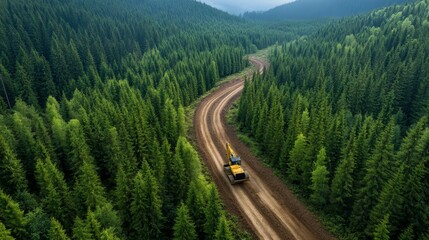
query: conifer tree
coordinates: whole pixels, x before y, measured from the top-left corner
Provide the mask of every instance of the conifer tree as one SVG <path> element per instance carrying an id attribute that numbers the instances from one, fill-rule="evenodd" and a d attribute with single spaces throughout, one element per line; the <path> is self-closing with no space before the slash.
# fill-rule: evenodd
<path id="1" fill-rule="evenodd" d="M 206 236 L 207 239 L 214 239 L 219 221 L 222 214 L 222 213 L 219 196 L 215 186 L 212 183 L 209 190 L 208 201 L 207 206 L 205 210 L 206 214 L 206 221 L 204 225 L 204 229 Z"/>
<path id="2" fill-rule="evenodd" d="M 389 234 L 389 216 L 388 214 L 384 216 L 384 217 L 379 223 L 376 227 L 374 233 L 374 239 L 377 240 L 388 240 L 390 239 Z"/>
<path id="3" fill-rule="evenodd" d="M 70 202 L 69 190 L 63 175 L 51 161 L 50 159 L 46 159 L 44 163 L 40 160 L 37 161 L 36 166 L 36 179 L 39 186 L 42 198 L 42 202 L 45 210 L 53 216 L 59 219 L 64 222 L 66 221 L 69 213 L 68 210 Z"/>
<path id="4" fill-rule="evenodd" d="M 283 130 L 284 120 L 283 110 L 279 99 L 275 99 L 269 113 L 267 121 L 268 126 L 265 132 L 264 142 L 267 148 L 267 152 L 272 160 L 272 164 L 275 165 L 277 164 L 277 159 L 279 158 L 282 145 L 283 145 L 282 139 L 284 138 Z"/>
<path id="5" fill-rule="evenodd" d="M 173 227 L 174 233 L 174 239 L 177 240 L 187 240 L 198 239 L 197 236 L 195 229 L 195 226 L 189 214 L 188 208 L 185 204 L 181 203 L 178 208 L 176 212 L 176 216 L 175 223 Z"/>
<path id="6" fill-rule="evenodd" d="M 308 144 L 306 138 L 303 134 L 299 134 L 296 140 L 293 148 L 290 152 L 290 154 L 288 166 L 288 177 L 290 181 L 295 183 L 299 182 L 303 182 L 302 176 L 303 177 L 302 173 L 303 173 L 305 167 L 310 167 L 312 166 L 308 166 L 307 162 L 310 160 L 308 154 Z"/>
<path id="7" fill-rule="evenodd" d="M 407 227 L 401 234 L 400 234 L 398 239 L 401 240 L 411 240 L 415 239 L 415 238 L 412 226 Z"/>
<path id="8" fill-rule="evenodd" d="M 84 130 L 79 120 L 75 119 L 71 119 L 67 126 L 67 133 L 66 137 L 68 141 L 67 147 L 68 163 L 68 167 L 72 172 L 73 175 L 76 176 L 80 174 L 80 170 L 84 163 L 91 164 L 93 163 L 93 159 L 90 153 L 90 150 L 85 137 Z"/>
<path id="9" fill-rule="evenodd" d="M 26 235 L 25 227 L 27 223 L 24 217 L 24 212 L 20 209 L 19 204 L 14 201 L 11 197 L 6 194 L 0 189 L 0 222 L 2 222 L 6 228 L 10 229 L 12 237 L 19 239 L 25 239 Z"/>
<path id="10" fill-rule="evenodd" d="M 11 234 L 10 230 L 6 229 L 5 225 L 0 221 L 0 239 L 7 240 L 15 240 L 15 238 L 11 236 Z"/>
<path id="11" fill-rule="evenodd" d="M 96 220 L 100 223 L 101 229 L 109 229 L 108 233 L 109 232 L 114 234 L 114 235 L 118 234 L 119 235 L 122 233 L 121 220 L 118 215 L 117 211 L 113 209 L 112 203 L 108 203 L 102 206 L 98 206 L 94 212 L 94 216 Z"/>
<path id="12" fill-rule="evenodd" d="M 232 233 L 230 229 L 228 221 L 224 215 L 222 215 L 219 220 L 218 226 L 215 235 L 215 239 L 218 240 L 232 240 L 233 238 Z"/>
<path id="13" fill-rule="evenodd" d="M 31 239 L 48 239 L 49 235 L 50 226 L 51 222 L 47 214 L 40 208 L 37 208 L 26 214 L 25 219 L 27 224 L 26 225 L 27 236 Z"/>
<path id="14" fill-rule="evenodd" d="M 394 175 L 384 186 L 379 198 L 378 202 L 372 210 L 370 214 L 370 219 L 369 224 L 367 228 L 367 233 L 371 233 L 376 227 L 379 220 L 383 218 L 385 215 L 389 215 L 390 232 L 396 232 L 400 219 L 400 215 L 402 211 L 403 207 L 404 177 L 404 166 L 401 166 Z"/>
<path id="15" fill-rule="evenodd" d="M 162 237 L 163 216 L 161 211 L 162 203 L 159 193 L 159 188 L 155 178 L 153 176 L 147 162 L 144 162 L 142 170 L 138 172 L 134 179 L 134 184 L 132 193 L 131 214 L 131 222 L 133 230 L 133 236 L 145 239 L 150 239 Z"/>
<path id="16" fill-rule="evenodd" d="M 68 240 L 70 239 L 67 235 L 60 222 L 58 222 L 55 218 L 51 218 L 51 223 L 49 233 L 49 239 L 54 240 Z"/>
<path id="17" fill-rule="evenodd" d="M 99 177 L 93 164 L 86 161 L 84 161 L 81 167 L 79 175 L 75 183 L 73 195 L 74 195 L 74 203 L 77 210 L 78 216 L 80 216 L 88 210 L 95 210 L 97 206 L 101 206 L 107 203 L 105 195 L 105 190 L 101 182 Z"/>
<path id="18" fill-rule="evenodd" d="M 207 184 L 204 178 L 200 175 L 198 179 L 194 179 L 190 184 L 187 196 L 186 205 L 190 207 L 188 207 L 190 215 L 195 223 L 197 233 L 199 239 L 203 238 L 204 234 L 204 223 L 206 222 L 205 215 L 205 209 L 207 201 L 207 197 L 208 193 Z"/>
<path id="19" fill-rule="evenodd" d="M 312 184 L 310 188 L 313 191 L 310 198 L 316 205 L 323 206 L 326 204 L 329 194 L 329 173 L 326 167 L 326 152 L 325 148 L 322 148 L 317 156 L 317 159 L 315 163 L 314 169 L 312 173 Z"/>
<path id="20" fill-rule="evenodd" d="M 360 226 L 369 216 L 369 211 L 366 209 L 372 209 L 376 204 L 384 183 L 388 180 L 392 173 L 394 165 L 393 155 L 394 151 L 393 140 L 395 128 L 392 120 L 386 127 L 377 140 L 374 150 L 371 157 L 366 163 L 366 174 L 363 180 L 362 187 L 358 194 L 358 199 L 355 204 L 354 208 L 354 219 L 353 217 L 354 224 L 358 229 L 362 230 Z"/>
<path id="21" fill-rule="evenodd" d="M 345 153 L 338 166 L 335 171 L 335 174 L 331 186 L 331 193 L 330 200 L 331 204 L 335 205 L 337 210 L 341 213 L 345 215 L 352 202 L 354 190 L 354 184 L 353 173 L 355 169 L 355 159 L 354 154 L 353 140 L 351 139 L 347 147 L 344 151 Z"/>
<path id="22" fill-rule="evenodd" d="M 25 176 L 25 172 L 21 163 L 16 157 L 9 145 L 1 134 L 0 135 L 0 187 L 4 188 L 7 192 L 12 194 L 16 191 L 24 191 L 27 187 L 27 180 Z"/>

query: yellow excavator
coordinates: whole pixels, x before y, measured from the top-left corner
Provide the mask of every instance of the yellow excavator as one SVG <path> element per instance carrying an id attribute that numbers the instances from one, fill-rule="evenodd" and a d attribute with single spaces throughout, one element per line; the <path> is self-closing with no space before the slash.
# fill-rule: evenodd
<path id="1" fill-rule="evenodd" d="M 249 180 L 249 175 L 241 166 L 241 160 L 239 156 L 234 154 L 234 152 L 228 143 L 226 143 L 226 153 L 228 161 L 228 163 L 224 165 L 224 171 L 228 177 L 230 181 L 231 184 L 234 184 L 242 182 Z"/>

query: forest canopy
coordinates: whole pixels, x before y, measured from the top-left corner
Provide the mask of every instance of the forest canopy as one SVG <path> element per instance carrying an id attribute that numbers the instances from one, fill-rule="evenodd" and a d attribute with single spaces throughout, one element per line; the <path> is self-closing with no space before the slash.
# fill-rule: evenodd
<path id="1" fill-rule="evenodd" d="M 366 16 L 354 17 L 330 24 L 312 35 L 276 47 L 272 52 L 270 70 L 262 75 L 256 75 L 252 82 L 246 82 L 239 104 L 237 119 L 241 129 L 256 140 L 271 165 L 306 199 L 310 199 L 309 204 L 337 226 L 332 230 L 344 238 L 407 239 L 427 239 L 429 235 L 429 181 L 429 71 L 429 1 L 422 0 L 403 6 L 395 6 L 373 12 Z"/>
<path id="2" fill-rule="evenodd" d="M 203 175 L 200 160 L 195 150 L 186 138 L 185 107 L 215 86 L 220 78 L 239 71 L 247 66 L 244 55 L 261 48 L 296 37 L 294 33 L 286 33 L 273 27 L 262 28 L 192 0 L 160 0 L 136 1 L 98 0 L 42 1 L 6 0 L 0 2 L 0 75 L 2 86 L 0 93 L 0 239 L 132 239 L 213 239 L 213 235 L 221 239 L 235 237 L 241 233 L 233 228 L 222 206 L 215 186 Z"/>

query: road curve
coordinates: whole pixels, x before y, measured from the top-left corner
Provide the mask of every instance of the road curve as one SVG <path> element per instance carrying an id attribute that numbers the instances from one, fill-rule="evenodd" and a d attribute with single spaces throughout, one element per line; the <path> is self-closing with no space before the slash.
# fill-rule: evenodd
<path id="1" fill-rule="evenodd" d="M 235 99 L 242 93 L 244 78 L 237 78 L 222 85 L 214 92 L 201 101 L 196 110 L 194 118 L 194 137 L 200 154 L 203 158 L 216 184 L 226 208 L 232 213 L 236 215 L 243 224 L 243 226 L 251 232 L 255 238 L 264 239 L 334 239 L 321 226 L 311 213 L 300 203 L 292 193 L 274 174 L 252 155 L 247 147 L 239 141 L 232 127 L 226 124 L 225 115 L 227 110 Z M 241 184 L 231 185 L 223 170 L 223 165 L 226 161 L 225 142 L 229 142 L 235 151 L 243 160 L 243 168 L 249 172 L 250 180 Z M 260 72 L 268 66 L 265 62 L 255 57 L 251 57 L 250 61 Z"/>

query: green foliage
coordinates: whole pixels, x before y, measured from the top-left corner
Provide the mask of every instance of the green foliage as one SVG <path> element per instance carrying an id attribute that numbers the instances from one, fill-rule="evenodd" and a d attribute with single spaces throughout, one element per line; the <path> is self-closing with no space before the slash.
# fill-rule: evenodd
<path id="1" fill-rule="evenodd" d="M 225 216 L 221 216 L 219 220 L 219 223 L 216 231 L 215 238 L 217 240 L 232 240 L 233 238 L 229 225 L 228 221 Z"/>
<path id="2" fill-rule="evenodd" d="M 310 198 L 312 202 L 316 205 L 320 206 L 324 206 L 327 202 L 329 194 L 329 173 L 326 167 L 327 157 L 325 148 L 322 148 L 317 156 L 317 160 L 316 160 L 312 174 L 312 184 L 310 188 L 312 191 Z"/>
<path id="3" fill-rule="evenodd" d="M 77 178 L 74 188 L 73 193 L 74 196 L 75 210 L 78 211 L 78 216 L 82 216 L 87 210 L 95 210 L 97 207 L 102 206 L 108 202 L 105 196 L 105 190 L 101 182 L 93 164 L 86 161 L 84 161 L 82 165 L 80 170 L 80 174 Z"/>
<path id="4" fill-rule="evenodd" d="M 54 240 L 68 240 L 70 239 L 67 235 L 60 222 L 58 222 L 55 218 L 51 218 L 51 221 L 49 233 L 49 239 Z"/>
<path id="5" fill-rule="evenodd" d="M 182 203 L 181 203 L 178 208 L 176 215 L 175 223 L 173 227 L 174 233 L 174 239 L 177 240 L 185 240 L 198 239 L 197 236 L 195 229 L 195 226 L 190 216 L 189 211 L 186 205 Z"/>
<path id="6" fill-rule="evenodd" d="M 17 190 L 25 190 L 27 187 L 27 182 L 24 170 L 21 161 L 18 160 L 4 137 L 0 133 L 0 176 L 1 182 L 0 180 L 1 185 L 0 186 L 10 193 L 14 193 Z"/>
<path id="7" fill-rule="evenodd" d="M 51 222 L 48 216 L 42 209 L 38 208 L 28 213 L 25 218 L 26 218 L 27 225 L 26 226 L 29 239 L 37 240 L 42 239 L 48 239 L 51 226 Z"/>
<path id="8" fill-rule="evenodd" d="M 68 216 L 69 212 L 66 210 L 69 208 L 70 200 L 70 193 L 67 185 L 64 179 L 62 172 L 58 170 L 56 166 L 52 163 L 50 159 L 46 159 L 44 163 L 39 159 L 36 164 L 36 178 L 40 189 L 40 193 L 42 198 L 42 204 L 45 210 L 50 214 L 56 218 L 64 222 L 68 221 Z"/>
<path id="9" fill-rule="evenodd" d="M 239 104 L 237 118 L 240 128 L 260 144 L 260 151 L 294 188 L 317 209 L 323 213 L 346 238 L 374 238 L 375 229 L 388 213 L 389 237 L 397 240 L 407 227 L 411 228 L 415 238 L 424 238 L 428 225 L 428 208 L 423 203 L 428 202 L 428 125 L 427 121 L 429 96 L 428 91 L 428 46 L 427 1 L 419 0 L 402 6 L 398 5 L 375 11 L 369 14 L 332 22 L 311 35 L 283 44 L 271 52 L 270 70 L 262 75 L 256 74 L 251 83 L 246 80 Z M 284 123 L 275 134 L 273 130 L 281 124 L 268 118 L 276 103 L 280 102 Z M 326 162 L 322 165 L 316 163 L 318 151 L 325 146 Z M 273 150 L 268 140 L 282 142 L 279 158 Z M 329 203 L 324 201 L 324 194 L 329 194 Z M 331 187 L 326 192 L 326 183 Z"/>
<path id="10" fill-rule="evenodd" d="M 215 186 L 212 184 L 210 187 L 208 197 L 208 202 L 205 210 L 206 214 L 206 221 L 204 225 L 204 230 L 207 239 L 214 239 L 216 235 L 217 228 L 219 224 L 220 219 L 222 218 L 222 213 L 219 196 Z"/>
<path id="11" fill-rule="evenodd" d="M 12 215 L 1 215 L 0 220 L 15 239 L 26 239 L 32 236 L 46 236 L 48 227 L 46 219 L 51 219 L 49 234 L 51 238 L 67 239 L 67 235 L 76 239 L 96 239 L 171 238 L 178 204 L 186 201 L 199 238 L 206 237 L 204 232 L 207 221 L 211 224 L 210 236 L 214 237 L 221 205 L 217 196 L 210 205 L 209 196 L 210 183 L 203 178 L 197 153 L 185 138 L 186 131 L 184 108 L 218 84 L 220 79 L 243 69 L 247 64 L 243 57 L 248 53 L 295 37 L 304 31 L 297 28 L 287 34 L 280 26 L 249 23 L 195 1 L 186 0 L 168 1 L 105 0 L 33 1 L 16 0 L 0 2 L 0 76 L 4 81 L 6 91 L 0 90 L 0 187 L 5 194 Z M 275 123 L 271 132 L 281 134 L 283 114 L 281 90 L 272 88 L 269 104 L 264 105 L 258 116 L 274 111 L 269 121 Z M 274 155 L 280 155 L 280 143 L 267 135 L 266 143 Z M 260 135 L 264 136 L 264 122 L 259 120 Z M 11 104 L 11 109 L 7 108 L 6 92 Z M 209 215 L 206 210 L 209 204 L 212 209 Z"/>
<path id="12" fill-rule="evenodd" d="M 163 216 L 161 211 L 162 203 L 159 193 L 159 188 L 156 180 L 150 170 L 148 164 L 144 161 L 143 169 L 137 173 L 134 179 L 131 207 L 131 223 L 133 231 L 131 236 L 146 239 L 160 238 L 162 234 Z"/>
<path id="13" fill-rule="evenodd" d="M 5 225 L 1 222 L 0 223 L 0 239 L 9 240 L 14 240 L 15 238 L 11 236 L 10 230 L 6 229 Z"/>
<path id="14" fill-rule="evenodd" d="M 305 171 L 309 171 L 305 168 L 307 167 L 311 167 L 312 166 L 308 164 L 310 160 L 309 158 L 308 149 L 308 143 L 305 136 L 303 134 L 299 134 L 296 139 L 293 149 L 290 152 L 289 162 L 288 166 L 289 168 L 287 176 L 291 182 L 299 182 L 303 183 L 303 172 Z"/>
<path id="15" fill-rule="evenodd" d="M 390 239 L 389 234 L 389 216 L 388 214 L 384 216 L 384 217 L 376 227 L 373 235 L 375 240 L 388 240 Z"/>
<path id="16" fill-rule="evenodd" d="M 26 234 L 25 228 L 27 223 L 24 217 L 23 211 L 19 208 L 19 204 L 14 201 L 11 197 L 6 194 L 0 189 L 0 222 L 2 222 L 6 228 L 10 230 L 11 234 L 14 238 L 21 239 L 25 238 Z"/>

